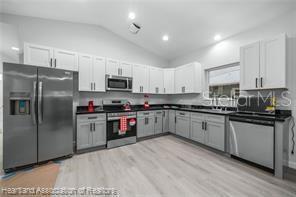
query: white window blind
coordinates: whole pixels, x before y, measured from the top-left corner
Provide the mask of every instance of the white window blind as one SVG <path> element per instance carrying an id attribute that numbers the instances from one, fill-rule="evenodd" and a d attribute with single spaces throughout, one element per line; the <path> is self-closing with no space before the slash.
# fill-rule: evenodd
<path id="1" fill-rule="evenodd" d="M 238 84 L 240 80 L 240 67 L 238 63 L 236 64 L 230 65 L 227 67 L 219 68 L 221 69 L 210 70 L 208 74 L 209 80 L 209 82 L 208 80 L 210 86 L 217 85 L 234 84 Z"/>

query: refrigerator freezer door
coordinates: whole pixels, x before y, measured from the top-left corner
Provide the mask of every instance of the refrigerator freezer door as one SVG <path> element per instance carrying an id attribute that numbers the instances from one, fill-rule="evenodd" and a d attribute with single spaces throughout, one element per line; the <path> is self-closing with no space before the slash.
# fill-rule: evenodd
<path id="1" fill-rule="evenodd" d="M 68 155 L 73 154 L 73 106 L 73 73 L 68 71 L 46 68 L 38 68 L 38 123 L 38 161 L 40 162 Z"/>
<path id="2" fill-rule="evenodd" d="M 35 115 L 36 107 L 36 96 L 37 68 L 32 66 L 27 66 L 8 63 L 4 63 L 3 66 L 3 139 L 3 168 L 8 169 L 38 162 L 37 161 L 37 136 L 36 113 Z"/>

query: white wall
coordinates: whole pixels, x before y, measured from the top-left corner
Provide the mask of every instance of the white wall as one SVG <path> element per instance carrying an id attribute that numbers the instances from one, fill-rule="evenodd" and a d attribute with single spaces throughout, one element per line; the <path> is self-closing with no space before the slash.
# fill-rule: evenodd
<path id="1" fill-rule="evenodd" d="M 101 56 L 113 58 L 121 60 L 144 64 L 164 67 L 168 65 L 168 61 L 128 41 L 105 29 L 99 26 L 75 23 L 65 22 L 53 20 L 49 20 L 31 17 L 19 16 L 7 14 L 0 14 L 0 22 L 16 26 L 20 39 L 20 47 L 22 50 L 24 41 L 42 45 L 51 46 L 53 47 Z"/>
<path id="2" fill-rule="evenodd" d="M 219 66 L 233 63 L 239 61 L 239 47 L 263 39 L 269 38 L 285 32 L 288 36 L 287 47 L 287 55 L 288 85 L 290 93 L 288 97 L 292 99 L 292 105 L 288 107 L 282 107 L 280 108 L 293 110 L 292 111 L 294 118 L 296 115 L 296 76 L 295 78 L 296 70 L 296 11 L 288 13 L 269 22 L 268 22 L 246 32 L 243 32 L 232 37 L 226 39 L 214 45 L 206 47 L 170 61 L 169 63 L 169 67 L 173 67 L 187 63 L 197 61 L 201 63 L 203 67 L 203 70 Z M 202 96 L 198 94 L 193 95 L 177 95 L 169 98 L 169 102 L 173 103 L 192 104 L 199 104 L 203 102 Z M 290 155 L 290 167 L 296 168 L 296 155 Z M 251 91 L 249 92 L 241 92 L 244 94 L 256 94 L 256 91 Z M 274 94 L 280 95 L 282 91 L 278 89 Z M 262 94 L 268 94 L 265 90 Z M 290 135 L 290 148 L 291 146 L 291 137 Z M 205 86 L 203 90 L 207 90 Z M 291 135 L 291 131 L 288 131 Z"/>

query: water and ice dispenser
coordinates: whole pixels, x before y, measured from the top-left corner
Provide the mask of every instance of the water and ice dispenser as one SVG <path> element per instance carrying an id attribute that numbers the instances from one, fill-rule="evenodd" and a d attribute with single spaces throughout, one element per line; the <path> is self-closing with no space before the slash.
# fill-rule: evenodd
<path id="1" fill-rule="evenodd" d="M 10 99 L 9 97 L 10 103 L 10 115 L 30 115 L 31 111 L 30 113 L 31 98 L 30 93 L 26 92 L 11 92 L 10 95 Z"/>

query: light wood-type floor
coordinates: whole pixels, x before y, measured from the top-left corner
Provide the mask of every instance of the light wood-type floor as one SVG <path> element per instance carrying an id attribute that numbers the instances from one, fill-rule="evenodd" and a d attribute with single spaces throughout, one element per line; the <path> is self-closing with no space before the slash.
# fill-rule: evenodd
<path id="1" fill-rule="evenodd" d="M 296 184 L 291 182 L 281 180 L 274 177 L 269 173 L 260 170 L 230 158 L 218 154 L 170 135 L 139 142 L 133 145 L 125 146 L 108 150 L 102 150 L 75 156 L 62 162 L 60 172 L 56 183 L 56 187 L 111 187 L 120 190 L 120 195 L 125 197 L 142 196 L 156 197 L 161 196 L 172 197 L 195 196 L 233 196 L 237 197 L 244 196 L 276 196 L 280 197 L 287 196 L 296 196 Z"/>

